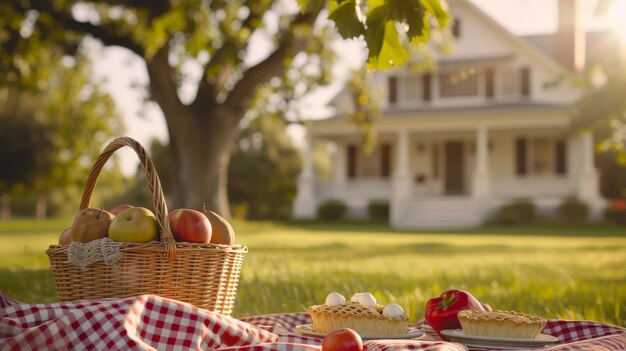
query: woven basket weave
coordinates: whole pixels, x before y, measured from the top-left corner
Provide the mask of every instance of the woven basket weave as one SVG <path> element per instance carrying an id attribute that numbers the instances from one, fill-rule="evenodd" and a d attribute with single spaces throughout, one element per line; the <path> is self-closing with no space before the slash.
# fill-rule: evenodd
<path id="1" fill-rule="evenodd" d="M 198 307 L 223 314 L 229 315 L 233 308 L 240 273 L 247 247 L 239 245 L 198 244 L 175 242 L 169 226 L 168 212 L 160 182 L 152 161 L 142 146 L 136 140 L 126 137 L 122 137 L 114 140 L 105 148 L 95 163 L 88 178 L 79 209 L 88 208 L 97 179 L 104 164 L 115 151 L 124 146 L 129 146 L 136 152 L 140 160 L 142 169 L 153 197 L 153 203 L 159 230 L 159 240 L 145 243 L 122 243 L 120 249 L 122 255 L 118 266 L 109 266 L 99 261 L 82 269 L 68 262 L 69 245 L 51 245 L 47 251 L 58 295 L 60 301 L 68 301 L 84 299 L 117 298 L 148 294 L 153 294 L 190 303 Z"/>

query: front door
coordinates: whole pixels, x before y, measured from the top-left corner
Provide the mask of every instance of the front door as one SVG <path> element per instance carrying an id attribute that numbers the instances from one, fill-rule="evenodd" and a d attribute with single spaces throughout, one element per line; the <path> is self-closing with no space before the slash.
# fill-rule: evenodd
<path id="1" fill-rule="evenodd" d="M 454 195 L 463 194 L 464 190 L 463 183 L 464 173 L 463 175 L 464 165 L 463 143 L 458 141 L 446 142 L 445 147 L 445 190 L 446 194 Z"/>

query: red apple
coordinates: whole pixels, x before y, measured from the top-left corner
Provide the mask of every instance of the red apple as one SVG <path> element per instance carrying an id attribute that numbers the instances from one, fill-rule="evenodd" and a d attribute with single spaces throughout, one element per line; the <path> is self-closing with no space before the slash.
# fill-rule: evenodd
<path id="1" fill-rule="evenodd" d="M 324 338 L 322 342 L 322 351 L 362 351 L 364 346 L 360 335 L 353 330 L 348 328 L 342 328 L 344 329 L 339 329 L 327 334 Z"/>
<path id="2" fill-rule="evenodd" d="M 212 227 L 210 222 L 204 214 L 195 210 L 182 208 L 170 212 L 168 216 L 171 230 L 175 240 L 181 242 L 204 243 L 210 243 L 212 235 Z"/>
<path id="3" fill-rule="evenodd" d="M 134 206 L 127 204 L 121 204 L 112 208 L 109 212 L 115 215 L 117 215 L 125 209 L 134 207 Z"/>
<path id="4" fill-rule="evenodd" d="M 72 227 L 68 227 L 70 228 L 66 228 L 61 234 L 59 238 L 59 245 L 68 245 L 73 241 L 72 234 Z"/>

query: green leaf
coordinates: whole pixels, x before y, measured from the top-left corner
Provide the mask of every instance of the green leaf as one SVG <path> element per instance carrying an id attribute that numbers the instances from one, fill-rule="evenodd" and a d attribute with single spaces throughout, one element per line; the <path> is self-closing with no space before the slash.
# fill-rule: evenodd
<path id="1" fill-rule="evenodd" d="M 374 9 L 378 7 L 380 7 L 386 5 L 387 0 L 366 0 L 367 3 L 370 9 Z"/>
<path id="2" fill-rule="evenodd" d="M 443 8 L 439 0 L 420 0 L 422 4 L 426 10 L 426 12 L 434 16 L 438 23 L 441 28 L 445 27 L 449 21 L 449 17 L 447 13 Z"/>
<path id="3" fill-rule="evenodd" d="M 389 0 L 388 18 L 395 21 L 403 24 L 407 26 L 406 32 L 409 39 L 413 39 L 414 37 L 423 35 L 425 11 L 424 7 L 419 0 Z"/>
<path id="4" fill-rule="evenodd" d="M 338 31 L 343 38 L 350 38 L 357 37 L 365 33 L 365 28 L 362 22 L 359 21 L 356 10 L 356 2 L 353 0 L 345 0 L 330 12 L 328 17 L 335 22 Z"/>
<path id="5" fill-rule="evenodd" d="M 367 13 L 366 24 L 365 38 L 369 52 L 369 58 L 378 57 L 382 48 L 385 34 L 385 29 L 387 10 L 387 5 L 383 5 L 372 9 Z"/>
<path id="6" fill-rule="evenodd" d="M 399 66 L 408 60 L 409 55 L 406 49 L 400 41 L 395 22 L 390 20 L 386 22 L 384 29 L 384 38 L 381 50 L 380 51 L 377 56 L 372 56 L 371 51 L 368 60 L 368 68 L 373 69 L 380 69 L 387 70 L 395 66 Z"/>
<path id="7" fill-rule="evenodd" d="M 313 12 L 317 12 L 321 9 L 326 5 L 326 0 L 297 0 L 297 2 L 300 8 L 300 12 L 303 13 Z"/>

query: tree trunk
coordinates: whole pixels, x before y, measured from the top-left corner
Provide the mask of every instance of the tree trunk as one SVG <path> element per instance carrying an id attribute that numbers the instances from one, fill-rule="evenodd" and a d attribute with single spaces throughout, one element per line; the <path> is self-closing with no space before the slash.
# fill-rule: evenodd
<path id="1" fill-rule="evenodd" d="M 169 149 L 171 182 L 168 195 L 171 199 L 170 208 L 211 209 L 229 220 L 230 214 L 227 190 L 227 178 L 231 147 L 239 131 L 238 124 L 246 110 L 236 104 L 224 105 L 211 103 L 199 108 L 181 103 L 176 88 L 172 81 L 167 48 L 162 48 L 148 64 L 148 72 L 150 76 L 150 90 L 153 100 L 157 102 L 165 115 L 170 141 Z"/>
<path id="2" fill-rule="evenodd" d="M 47 196 L 44 194 L 38 194 L 36 198 L 36 219 L 38 220 L 42 220 L 46 219 L 47 215 Z"/>
<path id="3" fill-rule="evenodd" d="M 11 217 L 11 205 L 10 207 L 11 200 L 11 196 L 8 194 L 3 194 L 1 195 L 0 196 L 0 219 L 3 220 L 9 220 Z"/>
<path id="4" fill-rule="evenodd" d="M 173 123 L 168 123 L 170 142 L 169 151 L 171 166 L 171 199 L 173 208 L 183 207 L 201 210 L 205 207 L 218 213 L 226 218 L 230 218 L 229 204 L 227 190 L 228 167 L 230 159 L 230 151 L 238 132 L 237 125 L 232 122 L 235 118 L 231 117 L 228 111 L 218 111 L 216 116 L 210 117 L 200 113 L 192 115 L 179 114 Z"/>

